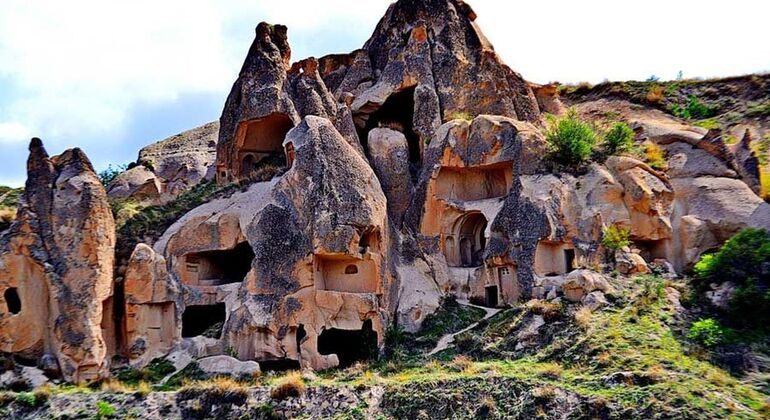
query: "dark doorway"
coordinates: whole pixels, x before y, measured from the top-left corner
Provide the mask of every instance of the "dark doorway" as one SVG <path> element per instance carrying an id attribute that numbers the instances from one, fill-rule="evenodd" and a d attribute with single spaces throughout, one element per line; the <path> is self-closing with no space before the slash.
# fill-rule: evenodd
<path id="1" fill-rule="evenodd" d="M 485 306 L 492 308 L 496 308 L 498 305 L 498 286 L 487 286 L 485 289 Z"/>
<path id="2" fill-rule="evenodd" d="M 248 273 L 251 269 L 251 265 L 255 255 L 251 247 L 248 242 L 242 242 L 232 249 L 226 250 L 207 251 L 189 254 L 186 257 L 186 268 L 191 277 L 197 278 L 199 284 L 204 282 L 216 285 L 235 283 L 243 281 Z"/>
<path id="3" fill-rule="evenodd" d="M 269 360 L 259 361 L 260 370 L 263 372 L 284 372 L 296 370 L 301 370 L 301 366 L 299 361 L 295 360 L 287 359 L 281 359 L 277 360 Z"/>
<path id="4" fill-rule="evenodd" d="M 564 251 L 565 263 L 565 269 L 567 273 L 571 272 L 573 270 L 575 258 L 575 250 L 573 249 L 565 249 Z"/>
<path id="5" fill-rule="evenodd" d="M 460 241 L 460 258 L 463 267 L 477 267 L 483 265 L 483 255 L 486 245 L 485 231 L 487 226 L 487 221 L 483 214 L 479 213 L 473 213 L 466 216 L 461 225 L 459 233 Z"/>
<path id="6" fill-rule="evenodd" d="M 296 332 L 296 336 L 297 354 L 301 354 L 301 344 L 304 339 L 307 335 L 303 324 L 300 324 Z"/>
<path id="7" fill-rule="evenodd" d="M 343 368 L 351 366 L 354 362 L 376 359 L 378 354 L 377 339 L 377 334 L 373 331 L 371 320 L 366 320 L 363 325 L 361 330 L 350 330 L 332 329 L 324 330 L 318 338 L 318 350 L 320 354 L 324 355 L 337 354 L 339 361 L 339 366 Z"/>
<path id="8" fill-rule="evenodd" d="M 420 139 L 418 134 L 414 130 L 413 124 L 415 103 L 414 102 L 415 87 L 411 87 L 398 92 L 394 93 L 384 102 L 382 106 L 373 113 L 369 115 L 364 128 L 359 130 L 359 136 L 364 147 L 365 152 L 368 153 L 368 134 L 373 128 L 384 127 L 403 133 L 406 138 L 408 144 L 409 154 L 410 170 L 414 175 L 418 172 L 421 156 Z"/>
<path id="9" fill-rule="evenodd" d="M 250 175 L 255 169 L 255 163 L 254 156 L 249 154 L 250 155 L 246 155 L 243 159 L 242 166 L 242 173 L 246 176 Z"/>
<path id="10" fill-rule="evenodd" d="M 202 336 L 219 339 L 221 336 L 226 316 L 226 307 L 224 303 L 212 305 L 187 306 L 183 314 L 182 325 L 182 337 L 186 338 L 193 337 Z"/>
<path id="11" fill-rule="evenodd" d="M 4 297 L 7 307 L 8 312 L 12 314 L 16 314 L 20 313 L 21 309 L 21 301 L 16 288 L 7 288 L 4 293 Z"/>

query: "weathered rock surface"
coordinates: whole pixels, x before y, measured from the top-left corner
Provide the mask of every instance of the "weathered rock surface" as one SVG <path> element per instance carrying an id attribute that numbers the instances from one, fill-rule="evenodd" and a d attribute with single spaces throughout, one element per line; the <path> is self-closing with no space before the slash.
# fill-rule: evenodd
<path id="1" fill-rule="evenodd" d="M 118 175 L 107 189 L 108 197 L 116 199 L 131 199 L 148 204 L 161 204 L 169 201 L 202 182 L 214 179 L 216 153 L 219 131 L 219 120 L 176 135 L 147 146 L 140 150 L 136 166 Z"/>
<path id="2" fill-rule="evenodd" d="M 26 190 L 19 206 L 19 217 L 7 234 L 0 238 L 0 284 L 5 302 L 0 308 L 0 336 L 3 351 L 20 354 L 33 359 L 41 358 L 47 350 L 55 354 L 64 377 L 77 383 L 106 376 L 109 357 L 114 348 L 114 327 L 111 323 L 115 234 L 114 222 L 105 192 L 88 159 L 79 149 L 69 150 L 50 159 L 39 138 L 31 141 Z"/>
<path id="3" fill-rule="evenodd" d="M 620 101 L 594 100 L 577 105 L 580 116 L 598 122 L 611 112 L 634 127 L 637 143 L 657 144 L 667 157 L 666 170 L 655 169 L 635 156 L 610 156 L 579 169 L 558 173 L 548 166 L 541 111 L 564 112 L 556 85 L 532 86 L 504 64 L 475 24 L 475 12 L 461 0 L 400 1 L 393 4 L 361 50 L 292 63 L 286 27 L 262 22 L 217 124 L 210 124 L 142 149 L 136 166 L 110 184 L 109 197 L 162 204 L 213 175 L 220 185 L 239 182 L 241 189 L 208 202 L 183 215 L 155 244 L 138 244 L 113 285 L 115 229 L 106 196 L 84 154 L 76 149 L 50 159 L 39 141 L 33 141 L 28 166 L 29 178 L 16 222 L 0 238 L 0 289 L 5 307 L 0 306 L 0 350 L 37 361 L 53 377 L 59 369 L 66 380 L 82 382 L 105 376 L 111 357 L 137 368 L 165 356 L 178 370 L 195 360 L 211 374 L 346 366 L 379 353 L 389 325 L 415 333 L 447 294 L 490 307 L 505 307 L 533 297 L 582 304 L 593 310 L 608 304 L 616 292 L 602 272 L 614 258 L 602 245 L 602 234 L 609 225 L 628 228 L 632 245 L 614 254 L 615 269 L 629 276 L 665 266 L 670 278 L 693 265 L 700 256 L 746 226 L 770 227 L 770 207 L 759 195 L 758 159 L 751 150 L 751 135 L 729 147 L 719 131 L 696 128 L 662 113 Z M 518 346 L 535 346 L 546 319 L 537 315 L 518 333 Z M 5 382 L 18 380 L 16 374 L 0 377 Z"/>

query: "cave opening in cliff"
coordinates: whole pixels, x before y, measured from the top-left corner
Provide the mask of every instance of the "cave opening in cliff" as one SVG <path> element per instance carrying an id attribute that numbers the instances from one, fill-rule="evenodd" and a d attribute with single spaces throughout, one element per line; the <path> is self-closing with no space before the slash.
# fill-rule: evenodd
<path id="1" fill-rule="evenodd" d="M 339 361 L 339 367 L 343 368 L 348 367 L 356 362 L 376 359 L 378 354 L 377 339 L 377 333 L 372 329 L 372 320 L 366 320 L 363 324 L 361 330 L 325 329 L 318 338 L 318 350 L 321 355 L 325 355 L 336 354 Z"/>
<path id="2" fill-rule="evenodd" d="M 241 178 L 249 177 L 267 161 L 281 161 L 285 167 L 286 158 L 283 143 L 287 133 L 294 127 L 293 122 L 287 115 L 280 113 L 275 113 L 266 117 L 243 122 L 239 124 L 236 134 L 236 139 L 237 161 L 239 168 L 237 175 Z"/>
<path id="3" fill-rule="evenodd" d="M 459 244 L 460 262 L 463 267 L 477 267 L 483 265 L 483 253 L 486 247 L 486 239 L 485 232 L 488 222 L 482 213 L 470 213 L 463 218 L 459 226 L 458 236 L 459 240 Z"/>
<path id="4" fill-rule="evenodd" d="M 187 306 L 184 311 L 182 317 L 182 338 L 188 338 L 202 336 L 206 337 L 220 339 L 226 317 L 226 307 L 224 303 L 210 305 L 197 305 Z"/>
<path id="5" fill-rule="evenodd" d="M 535 260 L 534 269 L 536 274 L 540 276 L 556 276 L 571 272 L 575 264 L 576 255 L 575 250 L 571 244 L 564 242 L 540 241 L 537 245 L 535 253 Z"/>
<path id="6" fill-rule="evenodd" d="M 645 261 L 652 262 L 656 259 L 666 259 L 667 240 L 633 240 L 633 246 L 639 249 L 639 253 Z"/>
<path id="7" fill-rule="evenodd" d="M 301 370 L 301 365 L 298 360 L 288 359 L 278 359 L 274 360 L 260 360 L 258 363 L 262 372 L 280 372 L 297 371 Z"/>
<path id="8" fill-rule="evenodd" d="M 185 283 L 190 285 L 207 286 L 214 286 L 242 282 L 251 269 L 251 265 L 255 255 L 249 243 L 245 241 L 228 250 L 218 250 L 193 253 L 185 255 Z"/>
<path id="9" fill-rule="evenodd" d="M 419 168 L 419 164 L 421 160 L 421 149 L 419 136 L 414 130 L 414 113 L 415 103 L 414 96 L 416 87 L 411 87 L 392 94 L 378 109 L 368 116 L 365 126 L 359 129 L 359 136 L 364 146 L 364 150 L 368 152 L 368 134 L 372 129 L 380 127 L 389 128 L 402 133 L 406 138 L 408 144 L 410 168 L 414 172 Z"/>
<path id="10" fill-rule="evenodd" d="M 511 161 L 498 164 L 467 168 L 443 167 L 440 170 L 435 182 L 435 193 L 437 197 L 447 200 L 474 201 L 503 197 L 507 195 L 512 185 L 513 175 L 513 165 Z"/>
<path id="11" fill-rule="evenodd" d="M 4 293 L 4 297 L 6 304 L 8 312 L 15 315 L 20 313 L 22 308 L 21 301 L 16 288 L 7 288 Z"/>

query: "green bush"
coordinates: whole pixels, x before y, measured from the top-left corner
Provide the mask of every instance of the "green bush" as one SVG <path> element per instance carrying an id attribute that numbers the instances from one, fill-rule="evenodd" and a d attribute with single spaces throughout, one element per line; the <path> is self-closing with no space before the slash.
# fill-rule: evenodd
<path id="1" fill-rule="evenodd" d="M 677 103 L 670 108 L 670 112 L 676 116 L 685 119 L 704 119 L 713 117 L 716 113 L 716 109 L 703 104 L 695 95 L 690 95 L 686 106 L 682 106 Z"/>
<path id="2" fill-rule="evenodd" d="M 21 392 L 16 395 L 15 399 L 17 403 L 31 407 L 37 407 L 37 399 L 34 393 L 30 392 Z"/>
<path id="3" fill-rule="evenodd" d="M 114 165 L 110 164 L 105 170 L 99 172 L 98 176 L 102 184 L 106 187 L 119 175 L 128 169 L 128 165 Z"/>
<path id="4" fill-rule="evenodd" d="M 101 400 L 96 402 L 97 408 L 97 412 L 95 418 L 100 419 L 110 418 L 115 416 L 116 411 L 114 407 L 110 403 Z"/>
<path id="5" fill-rule="evenodd" d="M 551 121 L 551 126 L 546 135 L 553 159 L 561 164 L 570 165 L 583 163 L 589 160 L 597 140 L 596 134 L 593 128 L 588 124 L 580 119 L 574 109 L 570 109 L 565 117 Z"/>
<path id="6" fill-rule="evenodd" d="M 697 342 L 706 347 L 714 347 L 723 343 L 727 340 L 728 330 L 721 326 L 718 322 L 711 318 L 701 319 L 693 323 L 688 334 L 688 338 Z"/>
<path id="7" fill-rule="evenodd" d="M 603 147 L 606 154 L 612 155 L 629 151 L 633 149 L 635 133 L 625 122 L 619 122 L 614 124 L 604 137 Z"/>
<path id="8" fill-rule="evenodd" d="M 770 264 L 770 234 L 766 229 L 746 228 L 727 241 L 716 253 L 703 256 L 694 268 L 696 279 L 696 285 L 702 290 L 706 290 L 710 284 L 731 281 L 736 285 L 735 293 L 731 301 L 729 310 L 735 319 L 747 324 L 766 325 L 770 319 L 770 277 L 767 272 Z"/>
<path id="9" fill-rule="evenodd" d="M 602 245 L 609 250 L 618 250 L 631 245 L 630 236 L 630 229 L 621 226 L 611 225 L 603 229 Z"/>

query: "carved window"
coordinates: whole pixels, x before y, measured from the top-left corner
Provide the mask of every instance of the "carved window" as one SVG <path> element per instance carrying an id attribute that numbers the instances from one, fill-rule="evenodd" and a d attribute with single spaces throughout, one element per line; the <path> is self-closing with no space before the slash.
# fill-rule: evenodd
<path id="1" fill-rule="evenodd" d="M 16 288 L 8 288 L 4 293 L 4 297 L 6 304 L 8 312 L 12 314 L 16 314 L 20 313 L 21 309 L 21 302 Z"/>
<path id="2" fill-rule="evenodd" d="M 356 274 L 358 273 L 358 269 L 356 265 L 351 265 L 353 264 L 346 266 L 345 270 L 345 274 L 351 275 L 352 274 Z"/>

